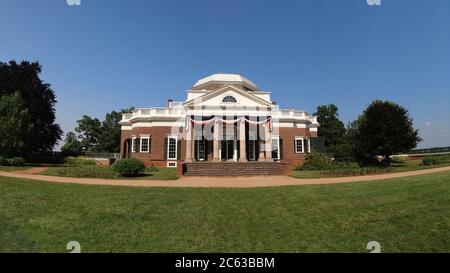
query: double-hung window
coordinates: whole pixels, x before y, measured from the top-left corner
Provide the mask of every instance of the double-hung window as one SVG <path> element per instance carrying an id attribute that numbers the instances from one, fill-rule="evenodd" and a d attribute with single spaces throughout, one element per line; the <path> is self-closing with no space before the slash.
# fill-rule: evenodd
<path id="1" fill-rule="evenodd" d="M 298 153 L 304 153 L 304 139 L 302 138 L 295 138 L 295 152 Z"/>
<path id="2" fill-rule="evenodd" d="M 308 138 L 295 138 L 295 152 L 298 153 L 309 153 L 311 152 L 311 148 L 310 139 Z"/>
<path id="3" fill-rule="evenodd" d="M 143 153 L 150 153 L 151 151 L 151 138 L 149 137 L 142 137 L 140 143 L 140 152 Z"/>
<path id="4" fill-rule="evenodd" d="M 168 137 L 167 154 L 167 159 L 170 160 L 177 160 L 177 137 L 175 136 L 170 136 Z"/>

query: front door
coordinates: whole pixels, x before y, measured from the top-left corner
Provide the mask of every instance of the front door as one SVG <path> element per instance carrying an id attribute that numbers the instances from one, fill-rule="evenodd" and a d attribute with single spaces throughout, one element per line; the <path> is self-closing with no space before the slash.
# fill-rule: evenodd
<path id="1" fill-rule="evenodd" d="M 222 161 L 224 161 L 233 160 L 234 152 L 234 140 L 222 140 L 221 143 L 221 155 Z"/>
<path id="2" fill-rule="evenodd" d="M 196 161 L 202 161 L 206 160 L 206 143 L 205 139 L 200 139 L 202 140 L 195 140 L 195 157 Z"/>
<path id="3" fill-rule="evenodd" d="M 257 160 L 256 155 L 257 155 L 256 148 L 257 144 L 256 146 L 257 141 L 255 140 L 249 140 L 248 143 L 248 160 L 251 161 L 255 161 Z"/>

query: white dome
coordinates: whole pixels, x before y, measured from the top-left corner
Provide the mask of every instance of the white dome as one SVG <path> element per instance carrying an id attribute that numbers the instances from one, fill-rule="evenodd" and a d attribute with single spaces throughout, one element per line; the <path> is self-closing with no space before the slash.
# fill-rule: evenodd
<path id="1" fill-rule="evenodd" d="M 226 84 L 236 84 L 244 86 L 253 91 L 258 90 L 258 88 L 253 82 L 242 76 L 237 74 L 218 73 L 201 79 L 196 82 L 192 88 L 197 89 L 202 86 L 205 86 L 211 83 L 221 84 L 225 85 Z"/>

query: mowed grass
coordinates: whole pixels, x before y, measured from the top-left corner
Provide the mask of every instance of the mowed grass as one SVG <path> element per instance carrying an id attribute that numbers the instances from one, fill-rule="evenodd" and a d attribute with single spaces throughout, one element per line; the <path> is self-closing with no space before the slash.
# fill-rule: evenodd
<path id="1" fill-rule="evenodd" d="M 392 173 L 412 171 L 419 170 L 429 169 L 441 167 L 450 166 L 450 163 L 446 163 L 435 165 L 428 165 L 430 166 L 421 165 L 422 160 L 409 160 L 403 163 L 391 163 L 391 166 L 387 168 L 378 168 L 380 169 L 372 174 Z M 297 171 L 293 170 L 291 174 L 294 178 L 306 179 L 313 178 L 337 177 L 344 176 L 348 176 L 363 175 L 356 172 L 354 173 L 345 171 L 339 172 L 315 170 L 305 170 Z"/>
<path id="2" fill-rule="evenodd" d="M 365 247 L 369 241 L 379 241 L 383 252 L 450 252 L 450 172 L 429 175 L 380 181 L 309 186 L 298 186 L 244 189 L 193 188 L 141 188 L 61 184 L 14 179 L 0 177 L 0 251 L 67 252 L 66 245 L 69 241 L 79 241 L 82 252 L 368 252 Z"/>
<path id="3" fill-rule="evenodd" d="M 115 172 L 111 168 L 107 166 L 89 165 L 83 166 L 69 166 L 49 167 L 38 174 L 67 177 L 88 178 L 117 179 L 140 179 L 163 180 L 175 180 L 179 178 L 177 175 L 177 168 L 162 168 L 152 172 L 146 172 L 138 177 L 118 177 Z"/>

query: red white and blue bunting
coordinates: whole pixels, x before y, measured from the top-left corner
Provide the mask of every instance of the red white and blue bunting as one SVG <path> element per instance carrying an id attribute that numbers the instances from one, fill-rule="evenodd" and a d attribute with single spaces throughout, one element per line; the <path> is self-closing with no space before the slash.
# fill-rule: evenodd
<path id="1" fill-rule="evenodd" d="M 188 129 L 188 122 L 191 122 L 191 124 L 198 125 L 207 125 L 216 122 L 216 121 L 222 124 L 235 124 L 242 121 L 252 125 L 259 125 L 268 124 L 270 132 L 272 131 L 273 127 L 273 121 L 272 117 L 270 117 L 264 120 L 260 121 L 256 121 L 248 119 L 244 117 L 243 117 L 236 119 L 230 120 L 217 117 L 212 117 L 211 119 L 207 120 L 195 120 L 190 117 L 186 117 L 186 125 L 185 127 L 187 131 Z"/>

